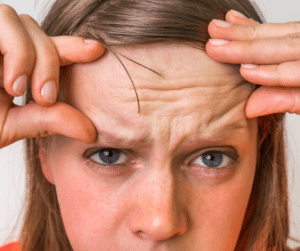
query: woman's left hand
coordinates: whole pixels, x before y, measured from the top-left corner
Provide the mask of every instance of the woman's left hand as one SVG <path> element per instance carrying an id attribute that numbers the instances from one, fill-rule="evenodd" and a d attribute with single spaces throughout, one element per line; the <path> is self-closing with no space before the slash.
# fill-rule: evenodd
<path id="1" fill-rule="evenodd" d="M 249 82 L 262 86 L 253 92 L 249 98 L 246 107 L 246 116 L 250 118 L 275 113 L 282 113 L 286 112 L 300 114 L 300 22 L 296 23 L 276 24 L 261 24 L 251 19 L 243 18 L 231 10 L 226 14 L 226 21 L 215 20 L 210 23 L 208 29 L 210 35 L 212 39 L 206 44 L 206 50 L 210 57 L 219 62 L 237 64 L 242 64 L 240 71 L 243 78 Z"/>

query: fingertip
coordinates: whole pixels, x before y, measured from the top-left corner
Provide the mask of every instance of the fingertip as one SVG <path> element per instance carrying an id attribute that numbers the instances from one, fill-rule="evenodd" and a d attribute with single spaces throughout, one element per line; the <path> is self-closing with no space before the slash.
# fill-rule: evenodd
<path id="1" fill-rule="evenodd" d="M 248 109 L 248 111 L 246 108 L 245 113 L 247 118 L 250 119 L 256 118 L 262 116 L 267 115 L 262 111 L 253 111 L 252 109 L 252 111 Z"/>
<path id="2" fill-rule="evenodd" d="M 210 56 L 213 60 L 215 56 L 216 58 L 216 53 L 214 53 L 214 51 L 210 48 L 213 47 L 210 42 L 209 40 L 206 44 L 205 48 L 206 52 L 208 55 L 209 56 Z"/>
<path id="3" fill-rule="evenodd" d="M 219 26 L 218 28 L 214 21 L 213 19 L 209 24 L 208 27 L 208 32 L 211 38 L 217 37 L 218 35 Z"/>
<path id="4" fill-rule="evenodd" d="M 87 53 L 92 59 L 93 60 L 97 59 L 105 53 L 106 47 L 98 41 L 93 39 L 83 39 L 84 46 L 87 47 Z"/>
<path id="5" fill-rule="evenodd" d="M 71 131 L 69 127 L 64 127 L 65 132 L 64 130 L 63 136 L 64 135 L 89 144 L 95 142 L 97 138 L 97 132 L 95 127 L 92 121 L 84 114 L 79 111 L 75 108 L 64 103 L 59 103 L 58 101 L 58 106 L 62 107 L 61 108 L 61 116 L 65 121 L 65 125 L 70 124 L 72 125 L 72 129 Z M 65 118 L 64 114 L 72 114 L 72 117 L 66 118 Z"/>
<path id="6" fill-rule="evenodd" d="M 252 119 L 257 117 L 264 116 L 268 114 L 267 110 L 262 107 L 263 106 L 258 106 L 254 103 L 251 102 L 252 100 L 249 102 L 249 99 L 248 101 L 245 108 L 245 114 L 248 119 Z"/>
<path id="7" fill-rule="evenodd" d="M 228 11 L 225 16 L 225 20 L 233 24 L 248 25 L 246 26 L 253 25 L 259 23 L 254 20 L 250 18 L 249 18 L 240 12 L 237 11 L 232 9 L 233 10 Z"/>
<path id="8" fill-rule="evenodd" d="M 89 39 L 83 38 L 83 42 L 88 45 L 94 45 L 100 42 L 96 41 L 98 40 L 93 39 Z"/>
<path id="9" fill-rule="evenodd" d="M 61 66 L 69 65 L 75 63 L 85 63 L 94 61 L 104 54 L 105 50 L 105 46 L 100 43 L 99 41 L 91 39 L 86 39 L 82 37 L 68 36 L 58 36 L 56 37 L 51 37 L 52 40 L 56 48 L 59 58 Z"/>
<path id="10" fill-rule="evenodd" d="M 54 79 L 47 79 L 42 81 L 32 80 L 31 83 L 31 90 L 32 96 L 35 102 L 40 105 L 44 107 L 47 107 L 52 106 L 57 103 L 56 102 L 59 88 L 58 80 Z"/>
<path id="11" fill-rule="evenodd" d="M 212 45 L 210 41 L 209 40 L 206 44 L 205 48 L 207 53 L 211 58 L 215 58 L 216 56 L 216 54 L 213 49 L 214 46 Z"/>
<path id="12" fill-rule="evenodd" d="M 225 20 L 228 22 L 233 23 L 235 23 L 236 17 L 232 14 L 232 10 L 231 10 L 227 12 L 225 16 Z"/>
<path id="13" fill-rule="evenodd" d="M 50 105 L 55 103 L 56 101 L 58 91 L 57 89 L 57 85 L 56 81 L 52 80 L 50 80 L 45 83 L 44 84 L 41 90 L 41 95 L 44 100 L 45 101 L 50 104 Z"/>
<path id="14" fill-rule="evenodd" d="M 226 17 L 231 18 L 229 17 L 240 19 L 248 19 L 248 17 L 242 13 L 233 9 L 231 9 L 231 10 L 227 12 Z"/>
<path id="15" fill-rule="evenodd" d="M 85 136 L 79 139 L 81 141 L 85 143 L 90 144 L 96 141 L 97 139 L 97 135 L 96 130 L 93 126 L 93 129 L 87 129 Z"/>
<path id="16" fill-rule="evenodd" d="M 248 69 L 254 69 L 260 66 L 256 64 L 241 64 L 241 68 Z"/>
<path id="17" fill-rule="evenodd" d="M 27 86 L 27 82 L 28 78 L 26 74 L 22 74 L 21 76 L 17 77 L 12 86 L 12 89 L 14 93 L 12 93 L 14 97 L 15 96 L 22 96 L 25 92 Z"/>
<path id="18" fill-rule="evenodd" d="M 206 53 L 214 60 L 220 62 L 228 62 L 226 60 L 224 61 L 224 49 L 223 45 L 227 44 L 228 42 L 224 40 L 218 39 L 211 39 L 207 42 L 206 47 Z"/>

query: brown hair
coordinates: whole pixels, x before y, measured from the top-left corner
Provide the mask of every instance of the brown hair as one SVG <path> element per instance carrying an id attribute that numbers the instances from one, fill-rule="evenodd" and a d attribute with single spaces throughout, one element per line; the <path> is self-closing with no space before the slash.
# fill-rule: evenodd
<path id="1" fill-rule="evenodd" d="M 230 9 L 234 9 L 260 22 L 262 22 L 248 0 L 175 0 L 169 1 L 149 0 L 57 0 L 41 26 L 49 36 L 66 35 L 75 35 L 98 40 L 108 48 L 115 45 L 125 45 L 146 44 L 158 42 L 165 42 L 188 43 L 203 49 L 209 38 L 207 28 L 210 21 L 215 18 L 224 20 L 226 14 Z M 287 180 L 284 150 L 284 122 L 282 113 L 259 118 L 258 152 L 257 169 L 252 192 L 237 246 L 235 250 L 251 250 L 255 251 L 272 250 L 288 250 L 287 243 L 289 230 Z M 38 145 L 35 139 L 27 139 L 26 143 L 27 151 L 27 201 L 25 218 L 21 236 L 22 251 L 43 250 L 72 250 L 63 226 L 54 185 L 50 184 L 43 175 L 38 155 Z M 32 100 L 30 87 L 28 87 L 26 103 Z"/>

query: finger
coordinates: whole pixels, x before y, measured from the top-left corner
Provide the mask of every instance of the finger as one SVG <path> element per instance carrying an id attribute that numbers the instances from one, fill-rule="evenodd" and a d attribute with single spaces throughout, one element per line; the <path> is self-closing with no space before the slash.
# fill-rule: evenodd
<path id="1" fill-rule="evenodd" d="M 42 105 L 49 105 L 55 103 L 59 87 L 59 68 L 60 64 L 58 56 L 56 49 L 51 40 L 42 30 L 39 26 L 34 19 L 27 15 L 21 15 L 20 18 L 24 26 L 27 30 L 35 47 L 36 55 L 35 65 L 32 73 L 31 80 L 31 85 L 32 93 L 34 100 L 38 103 Z"/>
<path id="2" fill-rule="evenodd" d="M 246 68 L 242 66 L 240 69 L 240 72 L 244 79 L 252 83 L 260 85 L 276 86 L 289 87 L 300 87 L 300 61 L 294 61 L 292 62 L 288 62 L 282 63 L 278 65 L 262 65 L 252 68 Z"/>
<path id="3" fill-rule="evenodd" d="M 233 24 L 236 24 L 248 26 L 256 25 L 260 24 L 260 23 L 256 21 L 251 18 L 246 17 L 245 15 L 239 12 L 234 10 L 229 10 L 231 11 L 228 11 L 225 17 L 225 19 L 228 23 L 229 22 Z"/>
<path id="4" fill-rule="evenodd" d="M 235 41 L 227 42 L 223 40 L 210 40 L 206 45 L 206 51 L 214 60 L 226 63 L 241 64 L 279 64 L 283 62 L 299 60 L 300 56 L 300 34 L 290 34 L 287 36 L 279 38 L 267 39 L 269 38 L 264 39 L 249 41 Z M 216 45 L 214 41 L 223 41 L 223 45 Z"/>
<path id="5" fill-rule="evenodd" d="M 52 40 L 56 48 L 57 52 L 59 56 L 61 66 L 67 65 L 75 63 L 81 63 L 90 62 L 95 60 L 102 56 L 105 51 L 105 47 L 101 44 L 95 40 L 84 39 L 80 37 L 64 36 L 57 37 L 51 37 Z"/>
<path id="6" fill-rule="evenodd" d="M 230 41 L 237 40 L 246 41 L 251 40 L 255 40 L 267 38 L 276 38 L 300 32 L 300 22 L 287 23 L 281 24 L 263 24 L 253 23 L 253 25 L 248 25 L 234 24 L 230 23 L 220 20 L 214 20 L 209 23 L 208 29 L 209 35 L 213 38 L 221 39 Z"/>
<path id="7" fill-rule="evenodd" d="M 245 112 L 247 117 L 250 118 L 267 115 L 267 114 L 280 113 L 284 113 L 286 112 L 300 114 L 300 89 L 298 88 L 269 87 L 262 86 L 252 93 L 247 102 Z"/>
<path id="8" fill-rule="evenodd" d="M 6 5 L 0 4 L 0 21 L 1 25 L 0 34 L 0 50 L 3 57 L 3 66 L 4 70 L 3 75 L 3 83 L 0 79 L 0 87 L 4 87 L 9 94 L 13 96 L 18 96 L 22 95 L 25 91 L 27 83 L 27 79 L 29 79 L 34 64 L 35 58 L 35 51 L 31 40 L 28 34 L 24 28 L 15 10 L 10 7 Z"/>
<path id="9" fill-rule="evenodd" d="M 44 137 L 58 134 L 73 138 L 90 144 L 96 140 L 96 131 L 91 121 L 76 109 L 64 103 L 56 102 L 53 106 L 45 107 L 36 103 L 32 103 L 22 107 L 16 107 L 9 110 L 4 127 L 2 131 L 0 146 L 3 147 L 21 139 L 27 138 Z"/>

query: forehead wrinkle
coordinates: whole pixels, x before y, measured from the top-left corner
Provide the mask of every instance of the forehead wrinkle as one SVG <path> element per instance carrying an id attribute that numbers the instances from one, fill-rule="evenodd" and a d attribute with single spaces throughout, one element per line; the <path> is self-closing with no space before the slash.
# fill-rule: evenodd
<path id="1" fill-rule="evenodd" d="M 243 107 L 233 99 L 233 93 L 237 93 L 236 89 L 240 84 L 241 78 L 236 71 L 230 70 L 223 65 L 221 66 L 215 62 L 208 62 L 209 66 L 214 68 L 207 71 L 207 67 L 203 63 L 195 68 L 194 65 L 185 69 L 188 70 L 188 77 L 182 72 L 178 72 L 178 65 L 163 79 L 151 72 L 138 66 L 139 70 L 134 71 L 137 67 L 132 67 L 133 63 L 126 65 L 133 76 L 143 106 L 141 116 L 137 116 L 136 106 L 131 106 L 130 102 L 136 102 L 132 88 L 130 93 L 130 84 L 124 70 L 118 71 L 119 67 L 110 59 L 107 64 L 107 56 L 105 61 L 99 65 L 94 64 L 93 68 L 86 68 L 86 76 L 77 81 L 78 86 L 90 76 L 89 81 L 95 86 L 101 79 L 101 84 L 98 90 L 103 100 L 95 95 L 95 91 L 92 87 L 89 90 L 94 99 L 90 100 L 86 99 L 85 107 L 94 106 L 96 112 L 88 117 L 93 118 L 99 116 L 99 112 L 105 113 L 105 119 L 100 123 L 95 122 L 99 131 L 99 139 L 109 142 L 116 142 L 121 145 L 125 143 L 130 145 L 141 143 L 146 144 L 160 138 L 160 142 L 164 138 L 169 144 L 173 145 L 184 138 L 196 136 L 200 139 L 210 135 L 215 135 L 217 131 L 217 126 L 225 126 L 220 121 L 226 122 L 226 116 L 231 114 L 232 107 L 238 105 L 239 109 L 238 112 L 244 116 Z M 197 117 L 199 125 L 195 124 L 187 126 L 183 120 L 189 116 Z M 82 92 L 78 91 L 74 97 L 78 97 L 78 103 L 82 103 L 79 99 L 87 96 Z M 246 124 L 243 119 L 237 127 L 242 127 Z M 164 61 L 164 70 L 171 69 Z M 113 64 L 117 72 L 110 70 Z M 186 51 L 184 50 L 179 52 L 186 56 Z M 203 81 L 199 80 L 204 73 Z M 199 96 L 204 97 L 203 100 L 199 100 Z M 178 138 L 172 138 L 177 133 Z M 150 126 L 157 126 L 155 130 Z M 219 115 L 216 120 L 212 118 Z M 87 109 L 82 109 L 85 114 Z M 186 61 L 180 63 L 186 65 Z M 107 85 L 110 88 L 102 88 Z M 189 54 L 194 55 L 192 50 Z M 152 67 L 151 63 L 146 66 Z M 116 121 L 111 124 L 112 119 Z M 195 128 L 199 129 L 197 134 Z M 103 80 L 103 73 L 106 74 Z M 162 90 L 164 91 L 156 91 L 156 89 Z M 181 119 L 183 123 L 178 123 Z M 170 120 L 172 117 L 177 119 Z M 143 51 L 147 53 L 148 49 Z M 201 68 L 201 74 L 198 73 Z M 169 90 L 173 91 L 172 95 Z M 231 95 L 226 96 L 229 92 Z M 154 89 L 152 93 L 150 89 Z M 222 99 L 221 103 L 218 99 Z M 143 113 L 147 108 L 147 112 Z M 156 122 L 157 124 L 150 124 Z"/>
<path id="2" fill-rule="evenodd" d="M 215 122 L 220 120 L 225 116 L 234 111 L 234 110 L 238 108 L 242 111 L 244 111 L 244 108 L 246 104 L 246 102 L 248 98 L 253 91 L 253 84 L 246 82 L 244 82 L 244 83 L 234 88 L 235 90 L 232 89 L 227 92 L 221 94 L 222 103 L 225 104 L 220 107 L 219 111 L 218 111 L 209 119 L 208 124 L 215 123 Z M 214 101 L 221 103 L 217 99 Z M 231 102 L 231 100 L 235 100 L 235 102 Z M 226 96 L 226 98 L 223 97 Z"/>
<path id="3" fill-rule="evenodd" d="M 226 138 L 228 134 L 235 133 L 239 131 L 244 131 L 248 130 L 251 124 L 249 119 L 242 115 L 238 116 L 241 110 L 244 111 L 244 104 L 240 102 L 240 105 L 237 105 L 234 109 L 230 110 L 217 118 L 210 117 L 208 116 L 205 123 L 200 123 L 197 132 L 199 138 L 213 140 L 220 140 L 218 139 Z"/>
<path id="4" fill-rule="evenodd" d="M 163 103 L 170 103 L 170 105 L 177 102 L 181 103 L 184 107 L 191 105 L 193 98 L 195 105 L 207 102 L 206 106 L 208 109 L 210 101 L 218 98 L 223 98 L 228 93 L 232 91 L 244 82 L 243 78 L 235 72 L 225 76 L 213 76 L 209 77 L 201 75 L 197 71 L 187 75 L 181 74 L 176 76 L 166 77 L 163 79 L 152 78 L 149 73 L 139 71 L 135 72 L 130 69 L 132 73 L 132 77 L 136 86 L 142 112 L 156 111 L 156 107 Z M 199 97 L 205 98 L 204 100 L 199 102 Z M 135 102 L 137 101 L 131 98 L 130 102 Z M 152 110 L 150 105 L 153 105 Z"/>
<path id="5" fill-rule="evenodd" d="M 131 147 L 135 147 L 143 145 L 148 145 L 151 143 L 150 140 L 149 133 L 144 130 L 143 129 L 141 133 L 141 130 L 133 129 L 128 130 L 128 128 L 121 128 L 121 126 L 118 126 L 118 130 L 112 130 L 107 129 L 103 129 L 103 127 L 99 127 L 97 124 L 96 129 L 98 135 L 98 139 L 99 143 L 104 143 L 109 145 L 118 146 L 125 146 L 129 148 Z"/>
<path id="6" fill-rule="evenodd" d="M 208 123 L 212 122 L 220 117 L 225 115 L 232 109 L 240 103 L 246 100 L 251 92 L 251 88 L 247 88 L 244 84 L 236 87 L 229 86 L 229 87 L 224 86 L 221 88 L 210 88 L 201 86 L 189 87 L 174 91 L 160 91 L 145 89 L 147 90 L 139 90 L 140 101 L 142 109 L 142 114 L 147 115 L 155 114 L 159 113 L 162 116 L 187 116 L 185 115 L 201 112 L 211 117 Z M 162 105 L 164 109 L 161 109 Z"/>

